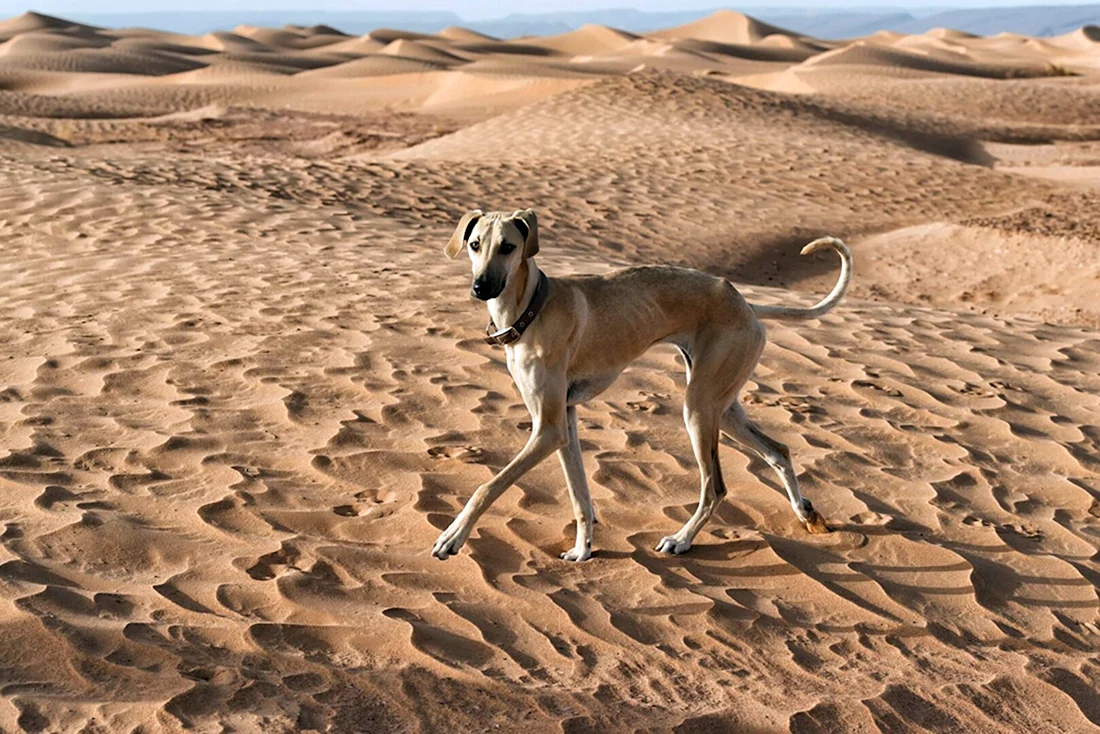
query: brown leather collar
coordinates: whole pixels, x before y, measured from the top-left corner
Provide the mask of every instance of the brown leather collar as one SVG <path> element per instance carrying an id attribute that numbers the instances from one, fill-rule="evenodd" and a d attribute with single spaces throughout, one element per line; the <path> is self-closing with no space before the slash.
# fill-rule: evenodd
<path id="1" fill-rule="evenodd" d="M 548 298 L 550 287 L 549 281 L 545 273 L 540 271 L 540 277 L 531 300 L 516 322 L 510 327 L 497 331 L 496 326 L 491 318 L 487 324 L 485 341 L 490 344 L 497 345 L 507 345 L 519 340 L 524 332 L 531 324 L 540 312 Z"/>

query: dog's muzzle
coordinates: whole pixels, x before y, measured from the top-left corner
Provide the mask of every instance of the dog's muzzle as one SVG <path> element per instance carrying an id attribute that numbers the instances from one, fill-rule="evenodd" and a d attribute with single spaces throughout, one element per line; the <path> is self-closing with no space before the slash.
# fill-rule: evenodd
<path id="1" fill-rule="evenodd" d="M 497 297 L 503 291 L 505 282 L 504 279 L 497 280 L 483 274 L 474 280 L 472 286 L 472 294 L 480 300 L 487 301 Z"/>

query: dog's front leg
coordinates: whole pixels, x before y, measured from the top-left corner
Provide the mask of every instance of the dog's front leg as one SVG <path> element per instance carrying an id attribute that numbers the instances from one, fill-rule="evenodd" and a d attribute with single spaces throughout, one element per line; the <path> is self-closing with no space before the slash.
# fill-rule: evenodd
<path id="1" fill-rule="evenodd" d="M 453 522 L 439 537 L 432 549 L 432 555 L 443 560 L 457 553 L 467 539 L 478 519 L 499 496 L 525 474 L 554 452 L 564 447 L 568 440 L 565 406 L 565 376 L 537 367 L 525 374 L 517 376 L 517 384 L 531 412 L 533 421 L 532 433 L 524 447 L 511 462 L 487 483 L 479 487 Z"/>

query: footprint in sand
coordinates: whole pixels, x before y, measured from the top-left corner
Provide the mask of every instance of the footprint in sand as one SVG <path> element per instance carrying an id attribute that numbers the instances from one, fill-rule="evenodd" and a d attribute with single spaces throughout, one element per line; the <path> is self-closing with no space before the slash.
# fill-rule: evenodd
<path id="1" fill-rule="evenodd" d="M 468 445 L 461 446 L 438 446 L 428 449 L 428 455 L 435 459 L 453 459 L 472 464 L 479 464 L 484 463 L 485 457 L 485 452 L 480 448 Z"/>

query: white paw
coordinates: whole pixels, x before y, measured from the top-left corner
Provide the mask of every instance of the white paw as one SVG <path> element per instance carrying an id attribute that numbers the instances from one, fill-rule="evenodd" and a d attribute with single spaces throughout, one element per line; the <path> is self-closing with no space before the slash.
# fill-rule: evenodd
<path id="1" fill-rule="evenodd" d="M 679 555 L 687 551 L 691 546 L 691 540 L 680 539 L 676 536 L 666 536 L 657 544 L 656 549 L 657 552 Z"/>
<path id="2" fill-rule="evenodd" d="M 449 556 L 457 554 L 459 550 L 464 544 L 466 537 L 461 524 L 456 520 L 442 533 L 433 546 L 431 554 L 441 560 L 446 560 Z"/>
<path id="3" fill-rule="evenodd" d="M 560 555 L 561 559 L 574 562 L 582 562 L 591 558 L 591 551 L 588 547 L 580 548 L 576 547 L 566 552 L 565 552 Z"/>

